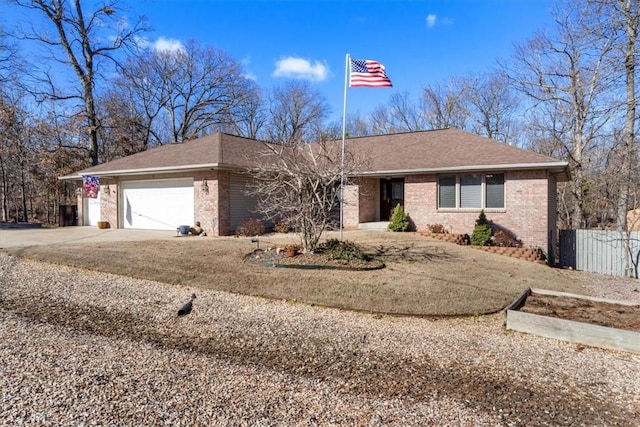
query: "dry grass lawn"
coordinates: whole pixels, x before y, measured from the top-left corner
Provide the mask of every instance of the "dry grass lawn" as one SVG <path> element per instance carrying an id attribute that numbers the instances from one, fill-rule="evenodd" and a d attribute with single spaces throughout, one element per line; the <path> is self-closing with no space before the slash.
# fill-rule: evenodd
<path id="1" fill-rule="evenodd" d="M 256 247 L 248 238 L 220 237 L 194 237 L 140 242 L 76 243 L 9 249 L 9 253 L 16 256 L 167 283 L 185 287 L 185 294 L 202 288 L 361 311 L 423 316 L 474 315 L 500 311 L 529 286 L 584 294 L 581 284 L 583 276 L 575 272 L 553 269 L 547 266 L 488 253 L 427 238 L 414 233 L 395 233 L 375 231 L 345 232 L 345 239 L 358 243 L 370 254 L 375 254 L 387 264 L 384 269 L 369 271 L 310 270 L 271 268 L 245 262 L 244 257 Z M 260 248 L 280 246 L 297 241 L 294 235 L 272 234 L 260 238 Z M 328 233 L 326 237 L 336 237 L 337 233 Z"/>

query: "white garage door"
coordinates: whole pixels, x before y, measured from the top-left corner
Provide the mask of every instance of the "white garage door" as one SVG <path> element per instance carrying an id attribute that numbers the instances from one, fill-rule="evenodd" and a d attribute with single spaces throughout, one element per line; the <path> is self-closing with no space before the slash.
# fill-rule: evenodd
<path id="1" fill-rule="evenodd" d="M 126 181 L 122 183 L 123 193 L 122 211 L 124 228 L 164 230 L 175 230 L 181 225 L 192 225 L 194 221 L 194 199 L 193 178 L 179 179 L 144 181 Z"/>

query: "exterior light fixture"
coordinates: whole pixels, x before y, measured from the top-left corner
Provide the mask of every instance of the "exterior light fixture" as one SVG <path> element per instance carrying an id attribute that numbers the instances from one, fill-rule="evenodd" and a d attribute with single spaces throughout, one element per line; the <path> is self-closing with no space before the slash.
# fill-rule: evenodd
<path id="1" fill-rule="evenodd" d="M 206 179 L 204 179 L 201 184 L 201 190 L 207 194 L 209 193 L 209 189 L 208 184 Z"/>

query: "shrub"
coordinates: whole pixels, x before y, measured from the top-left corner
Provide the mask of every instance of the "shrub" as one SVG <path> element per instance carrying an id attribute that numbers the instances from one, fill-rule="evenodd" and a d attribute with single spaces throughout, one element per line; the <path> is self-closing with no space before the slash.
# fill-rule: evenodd
<path id="1" fill-rule="evenodd" d="M 388 227 L 392 231 L 398 232 L 401 231 L 403 232 L 408 230 L 410 224 L 409 219 L 404 210 L 400 204 L 399 204 L 394 208 L 391 220 Z"/>
<path id="2" fill-rule="evenodd" d="M 241 221 L 235 232 L 235 236 L 253 236 L 264 235 L 265 231 L 265 225 L 261 219 L 252 218 L 248 218 Z"/>
<path id="3" fill-rule="evenodd" d="M 476 225 L 489 225 L 489 222 L 483 209 L 481 211 L 477 220 L 476 221 Z"/>
<path id="4" fill-rule="evenodd" d="M 444 225 L 440 224 L 428 224 L 427 226 L 430 232 L 436 234 L 443 234 L 445 233 L 445 229 Z"/>
<path id="5" fill-rule="evenodd" d="M 514 233 L 501 227 L 497 227 L 493 233 L 492 241 L 494 246 L 507 247 L 520 247 L 521 245 L 520 241 Z"/>
<path id="6" fill-rule="evenodd" d="M 360 261 L 362 262 L 370 260 L 355 243 L 348 241 L 341 241 L 337 239 L 329 239 L 318 246 L 318 250 L 325 254 L 328 260 L 335 260 L 347 262 Z"/>
<path id="7" fill-rule="evenodd" d="M 470 238 L 471 245 L 483 246 L 487 246 L 491 243 L 492 230 L 486 217 L 484 210 L 482 210 L 477 220 L 474 228 L 473 233 Z"/>
<path id="8" fill-rule="evenodd" d="M 291 227 L 290 226 L 290 222 L 287 220 L 281 220 L 275 223 L 275 231 L 279 233 L 288 233 Z"/>

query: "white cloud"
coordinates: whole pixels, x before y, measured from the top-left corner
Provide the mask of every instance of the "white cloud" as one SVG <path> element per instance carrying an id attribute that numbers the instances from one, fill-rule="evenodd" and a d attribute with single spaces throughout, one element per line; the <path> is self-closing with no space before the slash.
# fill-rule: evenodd
<path id="1" fill-rule="evenodd" d="M 256 74 L 253 72 L 248 70 L 249 66 L 251 62 L 251 57 L 247 56 L 240 61 L 244 69 L 247 70 L 243 75 L 244 78 L 257 82 L 258 78 Z"/>
<path id="2" fill-rule="evenodd" d="M 257 76 L 255 73 L 251 72 L 247 72 L 243 74 L 243 78 L 244 77 L 249 80 L 256 81 L 258 80 Z"/>
<path id="3" fill-rule="evenodd" d="M 433 14 L 429 14 L 426 19 L 426 23 L 428 28 L 432 28 L 435 26 L 437 18 L 437 15 Z"/>
<path id="4" fill-rule="evenodd" d="M 454 22 L 452 18 L 443 17 L 439 17 L 435 14 L 428 14 L 426 18 L 426 24 L 428 29 L 432 28 L 436 26 L 436 23 L 438 26 L 443 25 L 453 25 Z"/>
<path id="5" fill-rule="evenodd" d="M 275 77 L 284 77 L 308 80 L 316 82 L 326 80 L 329 75 L 329 69 L 326 63 L 323 63 L 319 61 L 314 61 L 313 64 L 308 60 L 303 58 L 289 57 L 285 57 L 276 62 L 276 68 L 272 75 Z"/>
<path id="6" fill-rule="evenodd" d="M 160 37 L 153 43 L 153 47 L 156 51 L 167 52 L 173 52 L 180 51 L 184 49 L 184 45 L 179 40 L 173 39 L 168 39 L 164 37 Z"/>

